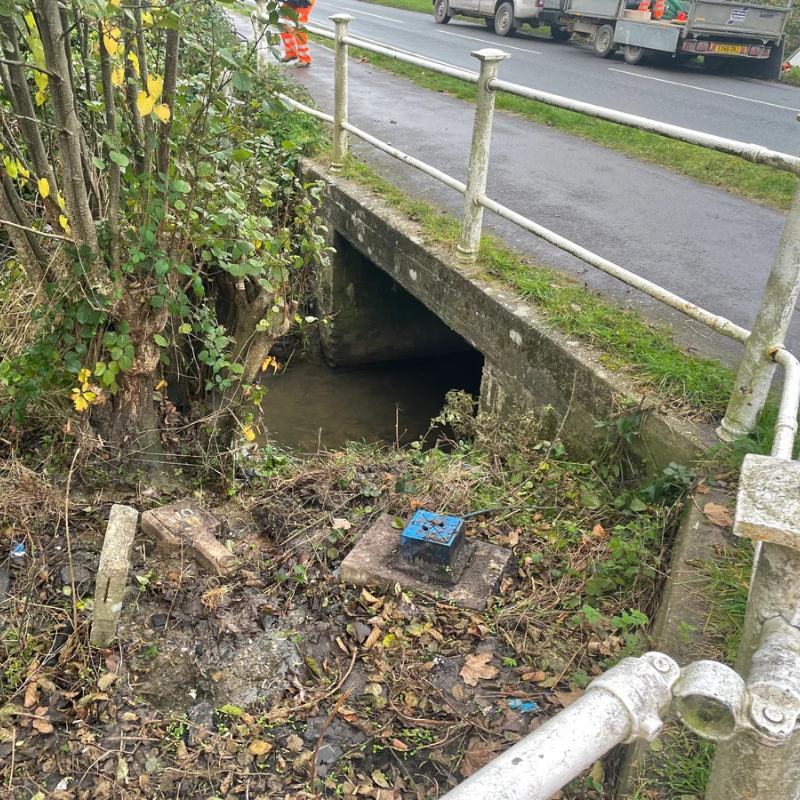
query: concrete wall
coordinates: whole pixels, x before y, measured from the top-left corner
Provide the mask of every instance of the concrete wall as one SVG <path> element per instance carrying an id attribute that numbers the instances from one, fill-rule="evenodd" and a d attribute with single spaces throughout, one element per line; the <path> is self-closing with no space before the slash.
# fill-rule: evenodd
<path id="1" fill-rule="evenodd" d="M 336 251 L 327 272 L 318 280 L 320 309 L 330 321 L 321 330 L 321 348 L 326 361 L 333 366 L 355 366 L 414 357 L 452 353 L 467 350 L 468 344 L 410 293 L 404 289 L 385 272 L 378 268 L 335 229 L 332 244 Z"/>
<path id="2" fill-rule="evenodd" d="M 370 264 L 362 260 L 356 267 L 333 263 L 330 274 L 320 276 L 319 299 L 324 313 L 338 313 L 327 342 L 333 353 L 347 336 L 343 328 L 352 321 L 351 309 L 335 307 L 351 295 L 358 305 L 378 298 L 356 288 L 353 276 L 376 265 L 486 358 L 480 404 L 485 409 L 503 411 L 513 407 L 540 412 L 572 453 L 580 457 L 594 457 L 606 441 L 607 432 L 596 424 L 610 419 L 623 407 L 642 407 L 643 425 L 633 449 L 647 471 L 659 471 L 671 461 L 688 464 L 711 443 L 711 431 L 641 403 L 640 393 L 627 378 L 604 368 L 594 351 L 556 330 L 530 305 L 497 283 L 482 278 L 475 267 L 462 265 L 442 248 L 422 241 L 419 228 L 362 188 L 326 173 L 309 161 L 304 166 L 305 178 L 326 180 L 323 211 L 331 231 L 348 241 Z M 391 336 L 379 336 L 381 313 L 366 322 L 355 320 L 356 330 L 375 338 L 367 360 L 375 360 L 384 345 L 386 358 L 395 357 L 399 344 L 387 341 L 412 334 L 392 323 Z M 358 348 L 351 344 L 346 350 L 356 359 Z M 377 279 L 367 285 L 378 286 Z"/>

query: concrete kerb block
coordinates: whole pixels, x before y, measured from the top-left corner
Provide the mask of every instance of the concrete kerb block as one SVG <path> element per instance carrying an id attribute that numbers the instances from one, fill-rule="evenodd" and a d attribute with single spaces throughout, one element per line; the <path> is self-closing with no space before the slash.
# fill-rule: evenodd
<path id="1" fill-rule="evenodd" d="M 138 511 L 132 507 L 115 504 L 111 509 L 98 568 L 95 591 L 92 628 L 90 639 L 91 644 L 96 647 L 108 647 L 116 636 L 117 625 L 127 584 L 127 580 L 131 565 L 131 553 L 138 522 Z"/>
<path id="2" fill-rule="evenodd" d="M 784 460 L 768 456 L 749 454 L 744 459 L 740 475 L 734 531 L 734 535 L 756 541 L 766 541 L 800 550 L 800 462 Z"/>

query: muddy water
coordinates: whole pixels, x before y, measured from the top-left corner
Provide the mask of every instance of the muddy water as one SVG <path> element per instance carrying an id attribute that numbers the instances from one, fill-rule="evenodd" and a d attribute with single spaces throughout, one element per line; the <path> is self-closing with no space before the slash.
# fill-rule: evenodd
<path id="1" fill-rule="evenodd" d="M 315 452 L 320 448 L 337 449 L 349 441 L 394 443 L 398 438 L 401 443 L 409 442 L 428 432 L 431 418 L 440 411 L 447 390 L 463 389 L 478 396 L 483 356 L 475 352 L 462 354 L 416 359 L 358 368 L 332 369 L 316 358 L 292 359 L 284 372 L 264 378 L 268 391 L 262 407 L 270 442 L 306 453 Z"/>

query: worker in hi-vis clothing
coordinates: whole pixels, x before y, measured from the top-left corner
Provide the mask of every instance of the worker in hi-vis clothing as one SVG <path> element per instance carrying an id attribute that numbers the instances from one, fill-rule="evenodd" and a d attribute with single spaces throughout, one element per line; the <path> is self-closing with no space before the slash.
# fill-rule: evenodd
<path id="1" fill-rule="evenodd" d="M 307 67 L 311 65 L 312 61 L 308 44 L 308 38 L 307 33 L 299 28 L 307 23 L 312 8 L 315 0 L 284 0 L 281 7 L 280 17 L 284 29 L 281 34 L 284 50 L 284 56 L 279 60 L 283 63 L 295 63 L 297 67 Z"/>

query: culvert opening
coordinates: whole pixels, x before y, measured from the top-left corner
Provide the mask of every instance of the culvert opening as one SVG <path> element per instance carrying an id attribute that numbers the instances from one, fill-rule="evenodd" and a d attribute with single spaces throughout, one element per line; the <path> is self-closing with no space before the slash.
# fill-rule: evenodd
<path id="1" fill-rule="evenodd" d="M 329 314 L 329 323 L 318 326 L 318 341 L 295 350 L 285 370 L 264 377 L 267 392 L 263 405 L 264 421 L 272 443 L 304 452 L 340 448 L 349 441 L 407 444 L 429 431 L 431 419 L 441 411 L 447 391 L 462 390 L 479 397 L 484 356 L 451 329 L 425 305 L 337 234 L 330 287 L 330 308 L 320 312 Z"/>

